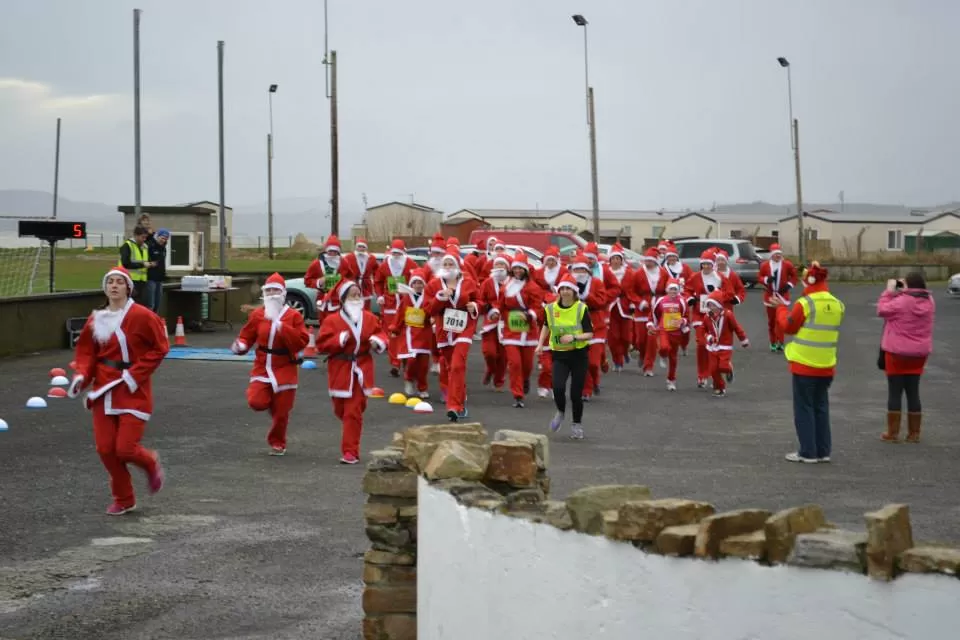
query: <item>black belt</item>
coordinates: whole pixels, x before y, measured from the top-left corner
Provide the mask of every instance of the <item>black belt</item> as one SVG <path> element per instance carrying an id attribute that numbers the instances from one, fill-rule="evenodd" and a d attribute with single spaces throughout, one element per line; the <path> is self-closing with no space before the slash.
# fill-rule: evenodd
<path id="1" fill-rule="evenodd" d="M 355 361 L 359 358 L 369 355 L 369 352 L 363 352 L 356 354 L 337 354 L 329 357 L 337 360 L 350 361 Z"/>
<path id="2" fill-rule="evenodd" d="M 290 353 L 289 349 L 283 348 L 276 348 L 276 349 L 259 346 L 257 348 L 259 351 L 273 355 L 288 356 L 291 363 L 299 365 L 303 363 L 303 358 L 295 357 Z"/>
<path id="3" fill-rule="evenodd" d="M 99 362 L 107 366 L 120 370 L 126 370 L 132 367 L 132 363 L 107 359 L 100 359 Z"/>

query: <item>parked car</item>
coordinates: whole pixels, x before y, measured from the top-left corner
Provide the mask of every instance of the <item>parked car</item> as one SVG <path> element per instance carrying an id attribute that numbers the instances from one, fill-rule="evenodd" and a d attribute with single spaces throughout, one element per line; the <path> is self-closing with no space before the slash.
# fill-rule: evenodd
<path id="1" fill-rule="evenodd" d="M 536 269 L 542 267 L 543 253 L 530 247 L 525 247 L 513 245 L 505 245 L 506 251 L 511 256 L 515 255 L 517 251 L 522 251 L 527 256 L 531 269 Z M 465 258 L 476 250 L 475 249 L 467 248 L 461 248 L 461 257 Z"/>
<path id="2" fill-rule="evenodd" d="M 954 297 L 960 297 L 960 272 L 951 276 L 948 282 L 947 292 L 949 296 Z"/>
<path id="3" fill-rule="evenodd" d="M 631 249 L 624 248 L 623 252 L 625 260 L 629 266 L 635 269 L 639 269 L 642 261 L 642 255 Z M 605 262 L 608 258 L 609 254 L 612 249 L 612 245 L 604 244 L 599 244 L 598 247 L 601 252 L 601 257 Z"/>
<path id="4" fill-rule="evenodd" d="M 673 242 L 677 248 L 681 261 L 695 271 L 699 270 L 699 260 L 701 255 L 705 250 L 716 247 L 722 249 L 728 253 L 730 266 L 741 278 L 745 285 L 752 288 L 758 284 L 759 268 L 762 261 L 758 256 L 751 242 L 743 240 L 698 238 L 692 239 L 677 240 Z"/>
<path id="5" fill-rule="evenodd" d="M 755 252 L 758 258 L 763 262 L 769 260 L 771 253 L 769 249 L 763 249 L 755 248 Z"/>
<path id="6" fill-rule="evenodd" d="M 303 277 L 286 280 L 287 293 L 286 298 L 287 304 L 300 313 L 307 322 L 314 321 L 318 319 L 316 305 L 318 290 L 305 286 Z M 426 262 L 426 256 L 412 255 L 408 253 L 409 257 L 419 266 L 423 266 Z M 380 313 L 375 297 L 371 302 L 371 310 L 375 313 Z M 373 255 L 379 263 L 386 258 L 384 253 L 374 253 Z"/>
<path id="7" fill-rule="evenodd" d="M 573 233 L 562 231 L 516 230 L 476 229 L 470 234 L 469 245 L 475 246 L 479 243 L 485 242 L 488 237 L 494 236 L 506 244 L 516 246 L 529 247 L 544 253 L 549 246 L 555 246 L 562 250 L 569 246 L 576 246 L 583 247 L 586 243 L 583 239 Z"/>

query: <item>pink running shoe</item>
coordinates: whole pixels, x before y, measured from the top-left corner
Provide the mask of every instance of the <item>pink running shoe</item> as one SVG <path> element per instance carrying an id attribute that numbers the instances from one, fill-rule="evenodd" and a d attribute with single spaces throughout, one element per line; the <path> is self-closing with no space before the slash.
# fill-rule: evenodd
<path id="1" fill-rule="evenodd" d="M 153 473 L 148 474 L 148 483 L 149 491 L 151 495 L 158 493 L 164 485 L 165 475 L 163 468 L 158 457 L 156 463 Z"/>
<path id="2" fill-rule="evenodd" d="M 106 510 L 106 514 L 112 516 L 119 516 L 133 511 L 137 508 L 135 504 L 129 507 L 122 507 L 119 503 L 113 502 Z"/>
<path id="3" fill-rule="evenodd" d="M 358 463 L 359 459 L 354 454 L 350 453 L 345 453 L 341 458 L 339 463 L 349 465 L 354 465 Z"/>

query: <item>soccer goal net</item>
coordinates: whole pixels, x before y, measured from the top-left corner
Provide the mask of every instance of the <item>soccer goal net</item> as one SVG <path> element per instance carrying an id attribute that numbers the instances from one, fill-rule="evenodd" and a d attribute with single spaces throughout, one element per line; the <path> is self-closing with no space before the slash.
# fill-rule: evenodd
<path id="1" fill-rule="evenodd" d="M 48 244 L 39 240 L 24 238 L 0 243 L 0 298 L 32 295 L 49 292 L 49 268 L 50 248 Z M 18 246 L 2 246 L 13 243 Z"/>

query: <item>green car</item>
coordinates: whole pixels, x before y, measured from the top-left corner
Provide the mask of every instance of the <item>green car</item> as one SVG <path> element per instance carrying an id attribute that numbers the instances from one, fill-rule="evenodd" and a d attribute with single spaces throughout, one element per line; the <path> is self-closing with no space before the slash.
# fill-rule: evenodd
<path id="1" fill-rule="evenodd" d="M 317 310 L 316 306 L 318 293 L 317 289 L 306 286 L 302 277 L 286 281 L 287 292 L 286 297 L 287 304 L 301 314 L 308 323 L 317 323 Z M 426 256 L 408 254 L 411 259 L 416 262 L 418 267 L 422 267 L 426 262 Z M 379 315 L 379 307 L 375 297 L 371 302 L 371 311 Z M 376 253 L 372 256 L 381 263 L 386 257 L 383 253 Z"/>

